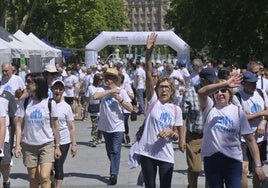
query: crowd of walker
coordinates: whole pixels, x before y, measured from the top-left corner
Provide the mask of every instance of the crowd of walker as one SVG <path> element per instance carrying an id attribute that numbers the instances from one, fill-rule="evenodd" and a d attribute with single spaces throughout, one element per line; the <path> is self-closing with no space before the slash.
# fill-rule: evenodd
<path id="1" fill-rule="evenodd" d="M 167 188 L 171 186 L 174 163 L 174 153 L 173 144 L 177 142 L 181 152 L 186 152 L 188 188 L 198 188 L 198 178 L 203 166 L 206 177 L 206 187 L 215 188 L 225 187 L 229 188 L 248 187 L 248 175 L 253 174 L 252 183 L 254 188 L 260 187 L 265 182 L 265 174 L 262 168 L 267 157 L 268 85 L 267 70 L 260 61 L 250 61 L 245 69 L 240 69 L 237 63 L 221 61 L 216 67 L 208 58 L 204 64 L 200 58 L 193 59 L 189 68 L 184 61 L 174 63 L 157 61 L 153 64 L 152 55 L 157 37 L 157 33 L 152 33 L 147 38 L 146 45 L 145 62 L 136 59 L 135 64 L 130 61 L 126 63 L 120 62 L 111 67 L 101 64 L 87 68 L 78 64 L 74 68 L 48 64 L 42 72 L 30 72 L 25 65 L 17 69 L 9 62 L 2 64 L 2 74 L 0 92 L 0 166 L 3 184 L 3 188 L 11 188 L 10 175 L 12 157 L 22 157 L 24 166 L 28 169 L 29 187 L 34 188 L 62 187 L 64 175 L 63 166 L 69 149 L 73 158 L 77 152 L 77 144 L 74 121 L 74 117 L 78 115 L 78 105 L 82 106 L 81 116 L 83 121 L 90 121 L 92 126 L 89 143 L 92 148 L 101 143 L 104 137 L 106 151 L 110 162 L 110 185 L 116 185 L 119 171 L 122 143 L 136 145 L 131 149 L 135 162 L 140 165 L 145 188 L 156 188 L 156 176 L 158 170 L 160 188 Z M 131 116 L 135 119 L 135 115 L 145 115 L 144 121 L 136 135 L 136 140 L 130 140 L 128 123 Z"/>

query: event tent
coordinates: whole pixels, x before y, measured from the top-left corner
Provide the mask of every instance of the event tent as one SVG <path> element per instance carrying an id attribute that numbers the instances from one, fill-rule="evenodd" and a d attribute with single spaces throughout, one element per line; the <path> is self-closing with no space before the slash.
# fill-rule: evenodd
<path id="1" fill-rule="evenodd" d="M 46 54 L 45 56 L 47 57 L 56 58 L 62 57 L 62 53 L 61 50 L 51 47 L 43 42 L 37 37 L 32 33 L 29 33 L 28 36 L 28 38 L 38 45 L 42 47 L 44 50 L 45 48 Z"/>
<path id="2" fill-rule="evenodd" d="M 5 45 L 9 47 L 11 50 L 12 58 L 20 58 L 22 54 L 23 56 L 24 54 L 25 58 L 29 58 L 29 51 L 26 45 L 24 44 L 11 34 L 7 31 L 4 28 L 0 27 L 0 42 Z"/>
<path id="3" fill-rule="evenodd" d="M 36 44 L 30 39 L 28 37 L 25 33 L 20 30 L 18 30 L 13 36 L 15 37 L 23 43 L 28 46 L 29 49 L 37 55 L 41 55 L 41 57 L 45 57 L 45 50 L 40 47 L 42 46 L 39 46 Z"/>
<path id="4" fill-rule="evenodd" d="M 2 43 L 0 43 L 0 64 L 2 64 L 4 62 L 10 62 L 12 58 L 11 55 L 11 48 L 10 48 Z"/>

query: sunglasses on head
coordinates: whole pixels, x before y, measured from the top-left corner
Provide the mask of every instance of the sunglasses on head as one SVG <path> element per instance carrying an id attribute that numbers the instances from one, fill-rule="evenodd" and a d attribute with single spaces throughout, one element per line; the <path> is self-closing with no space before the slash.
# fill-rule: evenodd
<path id="1" fill-rule="evenodd" d="M 216 94 L 220 93 L 218 92 L 225 93 L 229 90 L 226 88 L 222 88 L 224 89 L 221 89 L 215 92 L 215 94 Z"/>

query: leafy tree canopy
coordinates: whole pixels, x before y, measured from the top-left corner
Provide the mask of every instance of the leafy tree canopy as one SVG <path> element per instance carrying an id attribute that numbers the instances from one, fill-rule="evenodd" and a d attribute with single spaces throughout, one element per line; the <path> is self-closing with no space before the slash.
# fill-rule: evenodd
<path id="1" fill-rule="evenodd" d="M 237 58 L 245 64 L 250 59 L 257 58 L 262 60 L 268 51 L 268 29 L 267 25 L 268 13 L 268 1 L 253 1 L 247 0 L 243 1 L 237 0 L 214 1 L 192 0 L 171 0 L 172 7 L 168 12 L 165 19 L 170 28 L 174 28 L 175 32 L 181 35 L 184 40 L 190 45 L 194 52 L 201 52 L 204 47 L 208 47 L 209 51 L 208 55 L 214 58 Z"/>

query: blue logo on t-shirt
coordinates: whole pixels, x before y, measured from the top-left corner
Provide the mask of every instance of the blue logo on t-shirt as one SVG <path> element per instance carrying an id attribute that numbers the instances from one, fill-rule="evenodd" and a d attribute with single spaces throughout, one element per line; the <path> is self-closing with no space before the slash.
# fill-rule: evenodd
<path id="1" fill-rule="evenodd" d="M 115 101 L 112 97 L 110 98 L 106 98 L 105 102 L 107 105 L 112 111 L 115 110 L 116 106 L 115 108 Z"/>
<path id="2" fill-rule="evenodd" d="M 213 128 L 214 130 L 219 131 L 223 133 L 231 134 L 235 134 L 236 132 L 236 130 L 234 126 L 234 122 L 227 117 L 223 117 L 221 118 L 220 118 Z"/>
<path id="3" fill-rule="evenodd" d="M 10 85 L 6 85 L 4 88 L 5 91 L 11 92 L 12 91 L 12 87 Z"/>
<path id="4" fill-rule="evenodd" d="M 156 122 L 158 126 L 159 126 L 164 129 L 166 129 L 170 127 L 172 120 L 171 114 L 167 112 L 162 112 L 160 116 L 160 119 Z"/>
<path id="5" fill-rule="evenodd" d="M 30 113 L 30 117 L 29 118 L 28 123 L 34 125 L 42 126 L 44 125 L 43 118 L 42 119 L 43 115 L 41 111 L 42 110 L 37 109 L 35 110 L 34 111 Z"/>
<path id="6" fill-rule="evenodd" d="M 251 113 L 253 113 L 253 114 L 259 111 L 261 111 L 261 106 L 258 104 L 254 103 L 252 107 L 250 109 Z"/>

